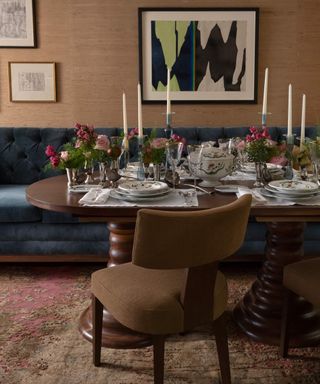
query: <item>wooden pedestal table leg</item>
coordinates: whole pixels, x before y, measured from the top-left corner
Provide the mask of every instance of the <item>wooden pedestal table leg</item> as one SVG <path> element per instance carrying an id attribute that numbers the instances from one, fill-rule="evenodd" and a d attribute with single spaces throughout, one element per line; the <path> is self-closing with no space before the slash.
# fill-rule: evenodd
<path id="1" fill-rule="evenodd" d="M 152 344 L 152 341 L 146 335 L 142 334 L 136 333 L 118 323 L 110 313 L 104 308 L 103 317 L 102 346 L 112 348 L 138 348 L 147 346 Z M 131 261 L 131 257 L 135 224 L 134 222 L 130 223 L 117 223 L 108 223 L 110 245 L 108 262 L 107 266 L 110 267 Z M 82 313 L 80 318 L 79 327 L 80 332 L 88 341 L 92 342 L 92 310 L 91 305 Z"/>
<path id="2" fill-rule="evenodd" d="M 280 340 L 281 320 L 284 292 L 284 288 L 282 284 L 283 274 L 283 267 L 288 264 L 303 259 L 303 243 L 304 223 L 294 222 L 287 223 L 283 222 L 277 223 L 267 223 L 268 232 L 267 233 L 266 260 L 258 274 L 257 278 L 250 289 L 239 304 L 235 308 L 233 314 L 236 322 L 245 333 L 254 340 L 273 345 L 279 345 Z M 320 322 L 319 313 L 313 310 L 312 306 L 303 299 L 297 297 L 293 304 L 293 311 L 290 322 L 292 327 L 290 333 L 290 346 L 304 346 L 314 344 L 320 342 Z"/>

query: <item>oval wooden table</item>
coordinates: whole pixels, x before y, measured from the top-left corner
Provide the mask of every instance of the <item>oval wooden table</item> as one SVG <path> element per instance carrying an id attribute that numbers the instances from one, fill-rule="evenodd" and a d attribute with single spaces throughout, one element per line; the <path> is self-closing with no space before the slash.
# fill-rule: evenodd
<path id="1" fill-rule="evenodd" d="M 303 238 L 305 222 L 320 221 L 320 207 L 314 206 L 261 206 L 251 207 L 251 215 L 259 222 L 265 222 L 267 226 L 265 260 L 255 282 L 234 310 L 234 319 L 241 328 L 247 335 L 255 340 L 270 344 L 278 345 L 280 338 L 280 327 L 283 295 L 284 291 L 282 284 L 283 267 L 287 264 L 303 259 Z M 78 202 L 82 194 L 68 192 L 65 176 L 58 176 L 39 181 L 29 186 L 26 191 L 27 198 L 30 203 L 40 208 L 60 212 L 70 213 L 78 217 L 83 221 L 102 221 L 108 223 L 110 247 L 107 263 L 108 267 L 130 261 L 136 216 L 139 207 L 82 207 Z M 301 298 L 297 298 L 292 321 L 293 327 L 290 341 L 293 346 L 302 346 L 314 344 L 320 342 L 320 314 Z M 103 346 L 114 348 L 135 348 L 152 344 L 145 335 L 135 333 L 119 324 L 108 312 L 104 310 L 103 325 Z M 217 193 L 213 195 L 199 195 L 199 207 L 160 208 L 168 210 L 191 210 L 206 209 L 230 203 L 236 199 L 235 194 L 223 194 Z M 80 317 L 79 330 L 87 340 L 92 341 L 92 328 L 91 309 L 89 306 Z"/>

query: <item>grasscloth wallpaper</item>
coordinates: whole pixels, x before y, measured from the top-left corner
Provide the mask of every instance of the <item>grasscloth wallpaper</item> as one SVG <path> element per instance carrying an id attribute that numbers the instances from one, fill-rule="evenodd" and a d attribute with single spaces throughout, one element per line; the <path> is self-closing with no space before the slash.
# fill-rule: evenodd
<path id="1" fill-rule="evenodd" d="M 259 112 L 262 107 L 264 68 L 269 66 L 269 88 L 268 109 L 273 113 L 268 118 L 268 125 L 286 125 L 287 117 L 287 91 L 289 82 L 293 83 L 293 125 L 297 127 L 300 123 L 301 99 L 303 93 L 307 94 L 307 125 L 320 124 L 320 13 L 318 0 L 270 0 L 222 1 L 205 0 L 201 1 L 181 0 L 175 3 L 170 0 L 152 0 L 146 1 L 128 0 L 35 0 L 38 49 L 0 48 L 0 126 L 55 127 L 72 127 L 76 121 L 93 124 L 97 126 L 122 126 L 122 111 L 121 100 L 123 91 L 127 93 L 128 123 L 131 127 L 137 125 L 136 103 L 137 105 L 136 87 L 138 80 L 138 7 L 243 7 L 260 7 L 260 24 L 258 78 L 258 104 L 215 104 L 173 105 L 175 126 L 245 126 L 260 122 Z M 8 61 L 53 61 L 57 63 L 57 103 L 13 103 L 9 101 Z M 164 122 L 165 105 L 143 105 L 143 123 L 145 127 L 161 127 Z"/>

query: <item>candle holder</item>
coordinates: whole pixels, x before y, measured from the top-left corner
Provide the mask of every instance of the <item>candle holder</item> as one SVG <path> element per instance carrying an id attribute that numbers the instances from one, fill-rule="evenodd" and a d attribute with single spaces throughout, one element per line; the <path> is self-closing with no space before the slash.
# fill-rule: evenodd
<path id="1" fill-rule="evenodd" d="M 126 169 L 128 165 L 129 161 L 130 154 L 129 153 L 129 144 L 128 135 L 126 134 L 123 139 L 121 147 L 122 153 L 122 160 L 123 168 Z"/>
<path id="2" fill-rule="evenodd" d="M 144 137 L 138 136 L 138 161 L 137 178 L 138 180 L 143 181 L 145 178 L 145 173 L 143 161 L 143 151 L 144 141 Z"/>
<path id="3" fill-rule="evenodd" d="M 169 113 L 165 113 L 166 117 L 166 128 L 164 129 L 165 135 L 165 136 L 168 140 L 172 135 L 173 133 L 172 126 L 172 117 L 175 113 L 176 112 L 173 112 Z"/>
<path id="4" fill-rule="evenodd" d="M 273 113 L 269 112 L 265 113 L 265 114 L 261 112 L 258 112 L 259 115 L 261 115 L 261 122 L 262 126 L 266 126 L 267 115 L 271 115 Z"/>
<path id="5" fill-rule="evenodd" d="M 293 171 L 293 157 L 292 153 L 293 151 L 295 138 L 295 134 L 291 135 L 283 135 L 285 138 L 286 142 L 287 152 L 289 156 L 288 163 L 285 169 L 285 173 L 284 175 L 285 179 L 291 180 L 293 177 L 294 176 Z"/>

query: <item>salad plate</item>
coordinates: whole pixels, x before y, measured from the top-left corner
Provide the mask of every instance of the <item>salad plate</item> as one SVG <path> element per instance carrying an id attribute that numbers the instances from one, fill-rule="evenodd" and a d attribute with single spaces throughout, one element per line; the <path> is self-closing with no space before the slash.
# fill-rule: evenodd
<path id="1" fill-rule="evenodd" d="M 291 190 L 293 191 L 287 190 L 279 190 L 269 185 L 265 185 L 264 189 L 265 188 L 268 191 L 272 193 L 274 193 L 280 196 L 284 195 L 291 196 L 295 196 L 299 197 L 304 196 L 313 196 L 319 194 L 320 191 L 319 190 L 301 191 Z"/>
<path id="2" fill-rule="evenodd" d="M 279 191 L 283 191 L 300 193 L 311 192 L 315 192 L 319 191 L 319 188 L 317 184 L 313 182 L 300 180 L 275 180 L 267 184 L 271 187 Z"/>
<path id="3" fill-rule="evenodd" d="M 128 194 L 143 195 L 153 195 L 156 193 L 168 191 L 169 189 L 168 185 L 166 183 L 158 181 L 138 181 L 132 180 L 134 181 L 126 181 L 120 184 L 119 184 L 118 188 L 119 190 Z"/>
<path id="4" fill-rule="evenodd" d="M 167 197 L 168 193 L 160 195 L 154 196 L 134 196 L 132 195 L 119 193 L 119 191 L 117 190 L 111 190 L 110 196 L 113 198 L 124 201 L 133 202 L 141 202 L 158 201 L 162 200 Z"/>

